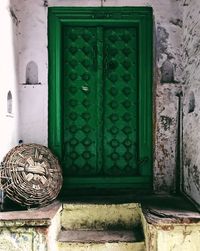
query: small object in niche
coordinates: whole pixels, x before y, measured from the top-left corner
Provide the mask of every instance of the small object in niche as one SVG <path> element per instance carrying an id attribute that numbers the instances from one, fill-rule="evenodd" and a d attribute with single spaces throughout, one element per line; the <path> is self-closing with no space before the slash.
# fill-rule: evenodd
<path id="1" fill-rule="evenodd" d="M 32 206 L 47 205 L 57 197 L 59 193 L 62 186 L 62 181 L 63 181 L 61 169 L 57 159 L 51 152 L 47 147 L 37 144 L 21 144 L 10 150 L 3 160 L 3 167 L 0 172 L 1 188 L 3 187 L 5 193 L 8 198 L 21 205 L 28 206 Z"/>

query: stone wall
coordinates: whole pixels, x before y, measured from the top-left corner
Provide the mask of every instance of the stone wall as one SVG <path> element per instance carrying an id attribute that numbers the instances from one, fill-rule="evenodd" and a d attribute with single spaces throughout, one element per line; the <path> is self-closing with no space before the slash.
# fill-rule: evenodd
<path id="1" fill-rule="evenodd" d="M 16 67 L 16 61 L 15 52 L 14 48 L 16 44 L 16 30 L 17 20 L 12 8 L 9 8 L 9 0 L 2 0 L 0 6 L 0 28 L 1 32 L 0 47 L 0 101 L 0 162 L 10 148 L 19 143 L 18 142 L 18 106 L 17 108 L 18 100 L 17 90 Z"/>
<path id="2" fill-rule="evenodd" d="M 19 83 L 20 105 L 21 116 L 20 119 L 20 138 L 26 143 L 33 142 L 47 145 L 48 139 L 48 74 L 47 14 L 48 6 L 148 6 L 152 6 L 154 15 L 154 79 L 153 83 L 154 99 L 154 180 L 154 189 L 158 192 L 172 192 L 175 190 L 176 170 L 177 115 L 178 109 L 178 99 L 176 95 L 179 93 L 182 80 L 181 51 L 182 17 L 182 10 L 181 1 L 167 0 L 168 1 L 148 0 L 104 0 L 73 0 L 44 0 L 28 0 L 11 0 L 15 8 L 15 15 L 18 21 L 18 45 L 19 67 Z M 30 64 L 35 70 L 30 70 Z"/>
<path id="3" fill-rule="evenodd" d="M 183 110 L 184 114 L 183 119 L 183 152 L 184 168 L 183 172 L 184 178 L 184 191 L 197 202 L 200 204 L 200 4 L 199 0 L 192 0 L 188 1 L 184 1 L 183 36 L 183 48 L 184 76 L 184 97 Z"/>

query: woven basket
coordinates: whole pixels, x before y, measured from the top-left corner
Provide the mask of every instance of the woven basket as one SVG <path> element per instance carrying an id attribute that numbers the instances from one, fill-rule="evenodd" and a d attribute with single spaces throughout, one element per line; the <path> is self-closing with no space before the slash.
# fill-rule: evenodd
<path id="1" fill-rule="evenodd" d="M 45 205 L 49 203 L 57 197 L 59 193 L 62 186 L 62 176 L 61 169 L 59 165 L 58 161 L 48 148 L 44 146 L 36 144 L 22 144 L 10 150 L 4 159 L 3 163 L 3 167 L 0 174 L 1 182 L 1 186 L 4 190 L 5 194 L 12 200 L 22 205 L 31 206 Z"/>

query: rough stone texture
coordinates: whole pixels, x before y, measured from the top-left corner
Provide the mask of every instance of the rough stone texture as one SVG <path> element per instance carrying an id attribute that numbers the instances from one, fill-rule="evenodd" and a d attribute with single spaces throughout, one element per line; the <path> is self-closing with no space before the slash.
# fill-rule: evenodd
<path id="1" fill-rule="evenodd" d="M 185 85 L 184 92 L 184 106 L 183 129 L 183 147 L 184 175 L 184 191 L 195 201 L 200 204 L 200 142 L 200 114 L 200 72 L 200 20 L 199 16 L 200 10 L 200 4 L 199 0 L 194 0 L 190 1 L 185 1 L 184 9 L 183 30 L 183 59 L 185 71 L 184 78 Z"/>
<path id="2" fill-rule="evenodd" d="M 20 110 L 21 114 L 20 123 L 20 131 L 21 139 L 26 143 L 34 142 L 35 143 L 47 144 L 48 104 L 48 78 L 47 73 L 48 69 L 47 36 L 47 6 L 152 6 L 154 15 L 154 79 L 153 83 L 154 89 L 154 160 L 154 188 L 156 192 L 170 192 L 175 190 L 175 179 L 176 167 L 175 162 L 176 158 L 177 120 L 177 111 L 176 84 L 180 85 L 182 80 L 181 47 L 182 25 L 182 2 L 171 0 L 164 1 L 152 0 L 108 0 L 104 1 L 98 0 L 83 1 L 77 0 L 73 1 L 67 0 L 53 0 L 45 1 L 41 0 L 37 1 L 31 0 L 12 0 L 12 4 L 15 8 L 15 12 L 13 17 L 15 22 L 17 21 L 18 33 L 19 78 L 20 102 Z M 38 66 L 38 80 L 41 84 L 40 86 L 32 85 L 25 90 L 23 85 L 26 81 L 26 70 L 27 64 L 33 60 Z"/>

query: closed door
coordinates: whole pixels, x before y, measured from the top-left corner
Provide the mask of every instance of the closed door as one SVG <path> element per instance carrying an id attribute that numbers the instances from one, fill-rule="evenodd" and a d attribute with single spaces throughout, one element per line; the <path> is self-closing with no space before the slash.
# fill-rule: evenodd
<path id="1" fill-rule="evenodd" d="M 111 176 L 129 176 L 137 174 L 138 125 L 137 122 L 138 113 L 137 66 L 137 46 L 136 31 L 134 28 L 122 27 L 63 27 L 63 85 L 62 89 L 63 111 L 63 131 L 64 143 L 63 162 L 64 173 L 68 176 Z"/>
<path id="2" fill-rule="evenodd" d="M 85 187 L 89 186 L 98 187 L 131 187 L 138 183 L 142 183 L 149 175 L 142 177 L 142 166 L 149 166 L 151 162 L 150 152 L 141 155 L 141 136 L 142 132 L 141 121 L 141 110 L 143 108 L 140 102 L 141 96 L 140 77 L 141 73 L 140 64 L 140 47 L 139 43 L 140 35 L 138 26 L 127 23 L 119 22 L 112 24 L 101 22 L 97 24 L 88 22 L 85 25 L 80 23 L 71 25 L 67 23 L 62 26 L 60 35 L 61 37 L 61 50 L 60 54 L 61 70 L 60 78 L 61 128 L 61 150 L 60 159 L 65 179 L 65 186 L 74 187 Z"/>

